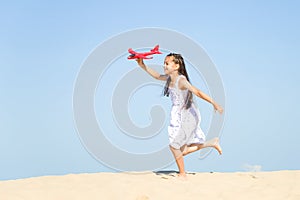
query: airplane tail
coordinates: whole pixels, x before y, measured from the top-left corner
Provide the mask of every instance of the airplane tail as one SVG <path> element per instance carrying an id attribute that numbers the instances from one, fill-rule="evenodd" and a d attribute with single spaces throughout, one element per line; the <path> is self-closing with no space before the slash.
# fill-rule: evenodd
<path id="1" fill-rule="evenodd" d="M 151 51 L 152 53 L 161 54 L 162 54 L 159 50 L 159 45 L 156 45 Z"/>

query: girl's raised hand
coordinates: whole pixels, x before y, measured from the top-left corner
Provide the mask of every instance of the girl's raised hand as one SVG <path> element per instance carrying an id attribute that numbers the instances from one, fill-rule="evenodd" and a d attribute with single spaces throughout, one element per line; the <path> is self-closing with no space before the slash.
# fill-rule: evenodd
<path id="1" fill-rule="evenodd" d="M 221 115 L 223 112 L 223 108 L 222 107 L 215 103 L 214 106 L 215 113 L 217 110 Z"/>
<path id="2" fill-rule="evenodd" d="M 139 66 L 141 66 L 141 67 L 145 65 L 142 58 L 137 58 L 136 60 Z"/>

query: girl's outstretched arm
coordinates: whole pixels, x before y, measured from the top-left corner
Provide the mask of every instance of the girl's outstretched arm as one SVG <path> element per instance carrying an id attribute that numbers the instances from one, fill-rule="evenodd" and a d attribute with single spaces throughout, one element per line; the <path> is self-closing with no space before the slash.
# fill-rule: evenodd
<path id="1" fill-rule="evenodd" d="M 136 60 L 139 66 L 143 69 L 150 75 L 154 78 L 158 80 L 166 81 L 167 80 L 167 76 L 166 75 L 162 75 L 160 74 L 156 71 L 152 69 L 145 65 L 142 58 L 140 58 L 136 59 Z"/>
<path id="2" fill-rule="evenodd" d="M 214 103 L 213 99 L 206 94 L 189 83 L 186 78 L 181 78 L 179 81 L 179 85 L 178 85 L 180 89 L 187 89 L 197 96 L 212 104 L 215 110 L 222 114 L 223 110 L 223 108 L 215 102 Z"/>

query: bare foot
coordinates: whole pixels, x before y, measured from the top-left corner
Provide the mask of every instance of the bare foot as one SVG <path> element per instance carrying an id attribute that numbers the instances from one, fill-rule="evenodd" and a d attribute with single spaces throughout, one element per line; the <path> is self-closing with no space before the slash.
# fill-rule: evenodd
<path id="1" fill-rule="evenodd" d="M 216 138 L 211 139 L 208 143 L 214 148 L 215 148 L 221 156 L 222 153 L 222 149 L 219 143 L 219 138 L 216 137 Z"/>
<path id="2" fill-rule="evenodd" d="M 186 173 L 179 173 L 177 177 L 179 180 L 187 180 L 187 176 Z"/>

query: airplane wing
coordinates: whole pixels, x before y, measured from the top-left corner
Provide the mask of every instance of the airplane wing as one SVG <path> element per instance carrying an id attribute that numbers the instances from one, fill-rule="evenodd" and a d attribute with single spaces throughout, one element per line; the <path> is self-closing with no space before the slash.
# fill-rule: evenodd
<path id="1" fill-rule="evenodd" d="M 137 54 L 137 51 L 136 53 L 133 49 L 132 51 L 132 48 L 129 48 L 128 51 L 130 54 Z"/>
<path id="2" fill-rule="evenodd" d="M 146 55 L 141 54 L 133 55 L 134 54 L 130 55 L 129 54 L 128 59 L 136 59 L 140 58 L 145 59 L 151 59 L 154 57 L 149 57 Z"/>

